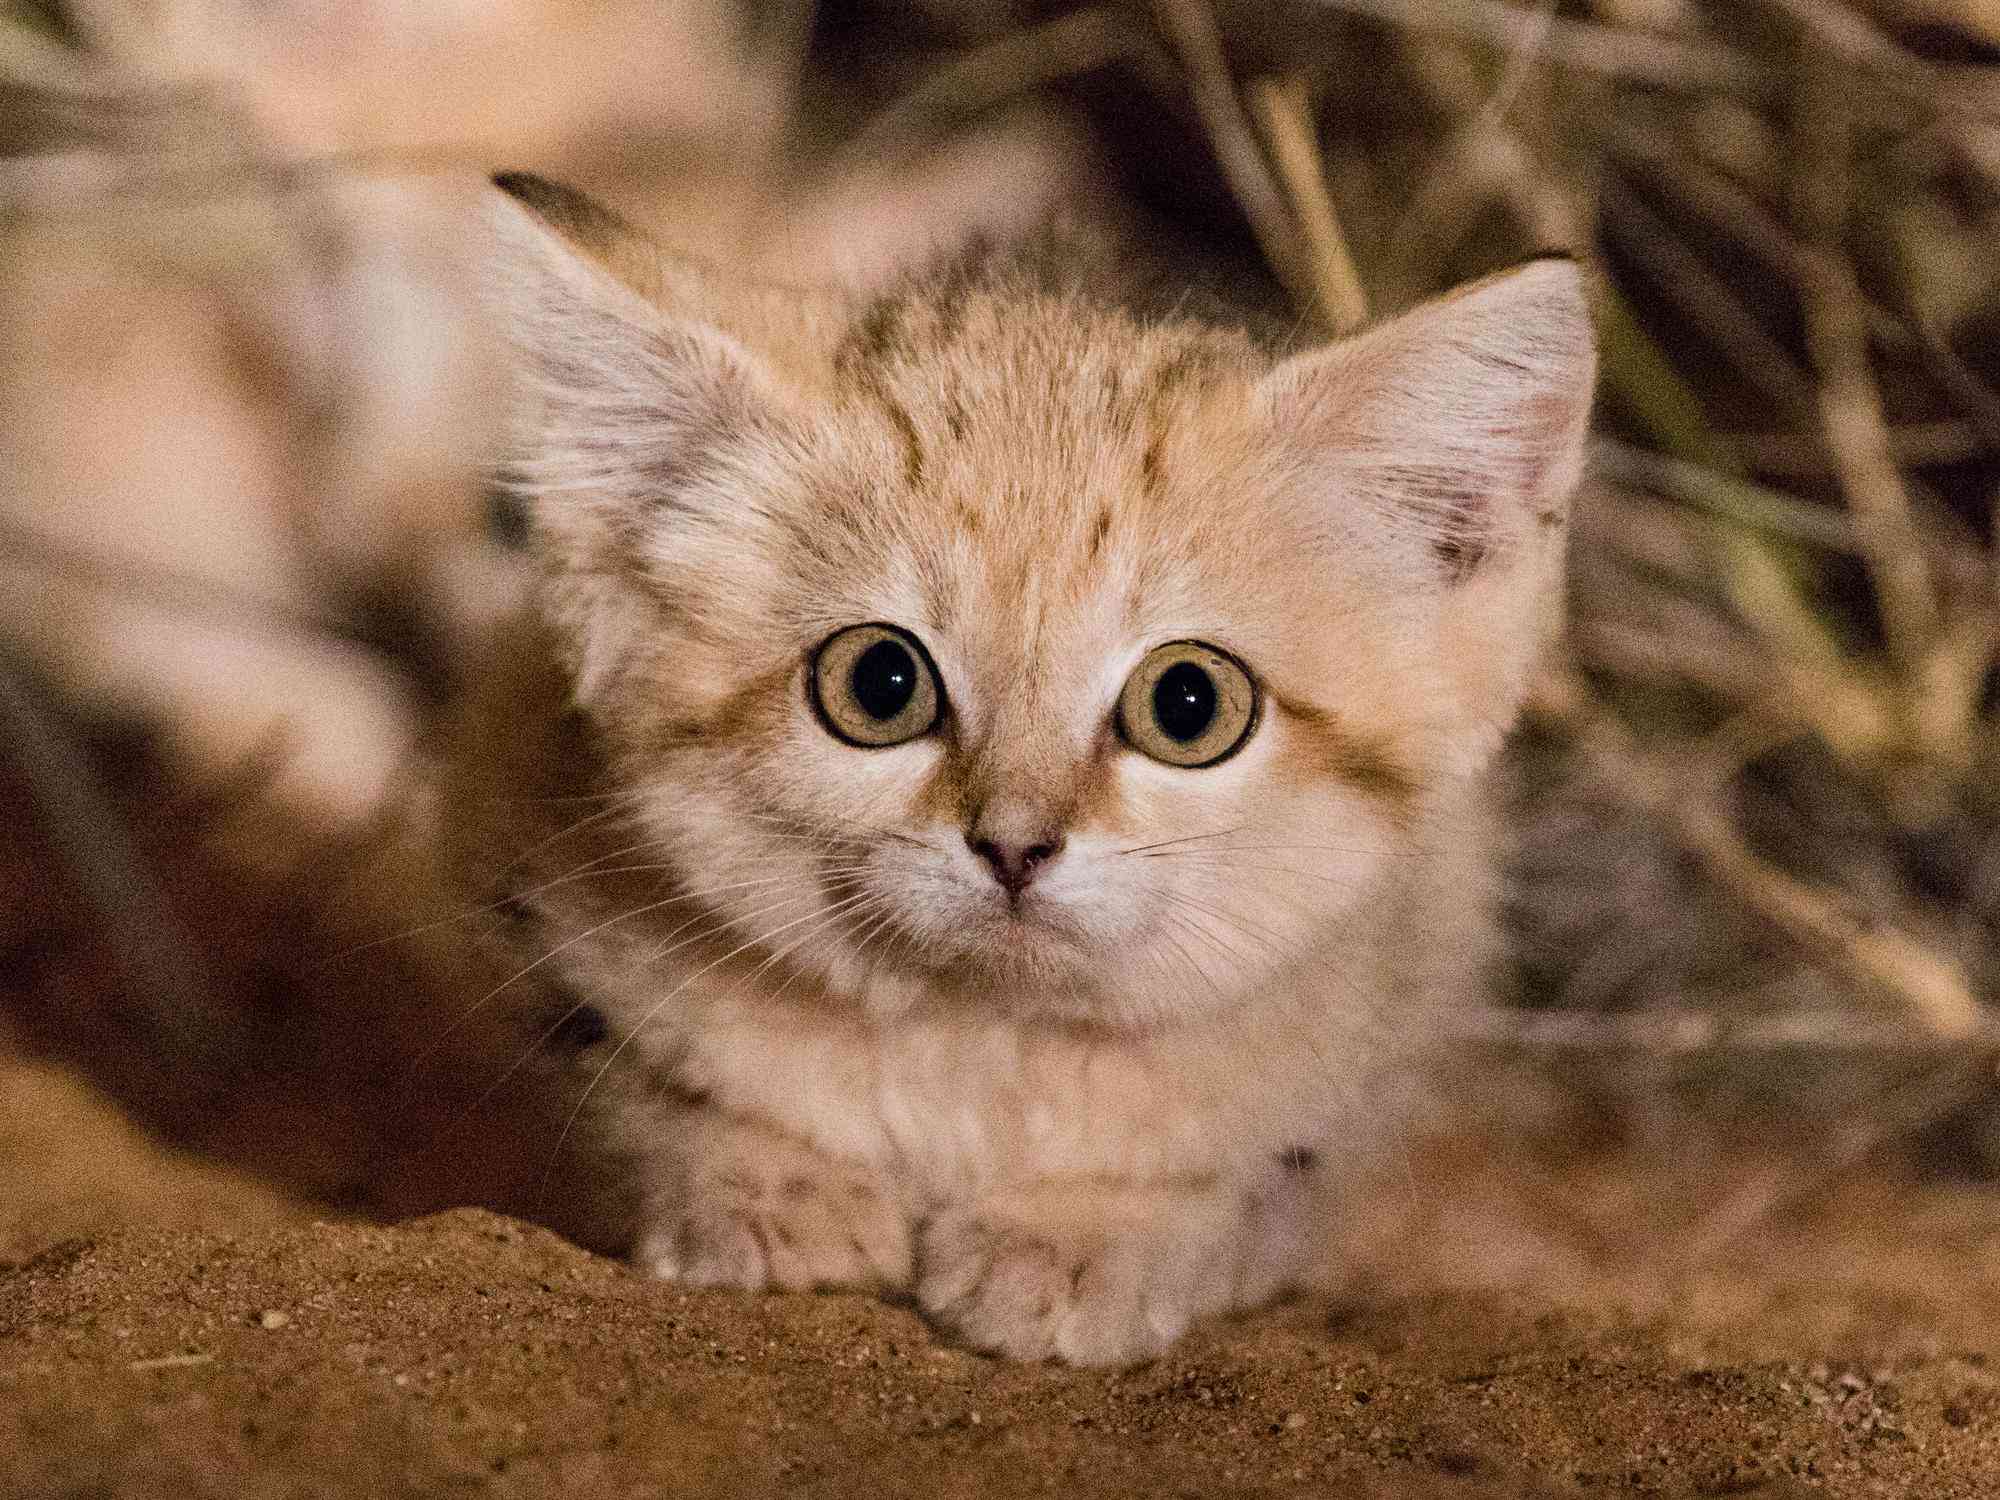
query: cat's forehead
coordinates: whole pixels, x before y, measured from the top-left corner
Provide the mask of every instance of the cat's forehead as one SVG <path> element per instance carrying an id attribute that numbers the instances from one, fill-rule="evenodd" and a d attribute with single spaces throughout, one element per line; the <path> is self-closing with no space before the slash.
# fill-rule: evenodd
<path id="1" fill-rule="evenodd" d="M 994 287 L 947 288 L 882 298 L 859 313 L 831 356 L 836 392 L 847 397 L 894 398 L 911 418 L 920 435 L 956 442 L 999 436 L 1037 448 L 1043 457 L 1086 442 L 1147 434 L 1176 409 L 1232 380 L 1243 380 L 1264 364 L 1246 337 L 1228 329 L 1186 321 L 1138 321 L 1117 309 L 1073 295 L 1004 283 Z"/>
<path id="2" fill-rule="evenodd" d="M 1102 620 L 1113 601 L 1171 586 L 1179 574 L 1222 560 L 1217 543 L 1249 496 L 1203 483 L 1203 471 L 1245 444 L 1243 413 L 1256 364 L 1247 342 L 1210 328 L 1142 325 L 1099 308 L 1050 296 L 969 295 L 953 300 L 882 304 L 859 321 L 835 362 L 838 449 L 845 476 L 837 488 L 866 498 L 843 507 L 847 519 L 899 554 L 898 582 L 946 617 L 988 608 L 1049 620 Z"/>
<path id="3" fill-rule="evenodd" d="M 714 636 L 761 643 L 750 655 L 795 653 L 847 626 L 877 619 L 915 631 L 943 664 L 996 688 L 1070 661 L 1114 675 L 1145 646 L 1174 638 L 1202 638 L 1272 671 L 1295 676 L 1355 619 L 1385 608 L 1381 581 L 1329 554 L 1293 449 L 1275 439 L 1257 393 L 1274 360 L 1243 334 L 1203 323 L 1139 320 L 1080 298 L 973 286 L 950 298 L 885 299 L 849 321 L 806 400 L 791 402 L 782 421 L 744 424 L 718 445 L 724 456 L 699 494 L 664 519 L 649 550 L 682 614 Z"/>

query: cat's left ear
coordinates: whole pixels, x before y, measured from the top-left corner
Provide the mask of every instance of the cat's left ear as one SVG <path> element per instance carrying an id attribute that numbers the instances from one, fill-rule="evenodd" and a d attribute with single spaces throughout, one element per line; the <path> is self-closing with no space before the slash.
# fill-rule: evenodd
<path id="1" fill-rule="evenodd" d="M 1595 347 L 1580 269 L 1567 257 L 1547 257 L 1463 288 L 1342 343 L 1291 358 L 1266 377 L 1259 391 L 1275 439 L 1304 461 L 1318 503 L 1340 508 L 1343 532 L 1380 535 L 1399 559 L 1414 559 L 1435 589 L 1441 613 L 1441 648 L 1468 727 L 1487 750 L 1514 720 L 1540 652 L 1559 622 L 1570 495 L 1581 473 L 1595 374 Z"/>

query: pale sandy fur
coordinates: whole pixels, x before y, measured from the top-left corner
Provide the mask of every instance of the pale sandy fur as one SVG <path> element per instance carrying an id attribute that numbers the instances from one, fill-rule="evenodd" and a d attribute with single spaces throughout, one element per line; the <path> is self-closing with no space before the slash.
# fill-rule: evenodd
<path id="1" fill-rule="evenodd" d="M 494 304 L 519 348 L 521 432 L 506 472 L 530 508 L 548 582 L 528 641 L 557 664 L 537 692 L 488 695 L 481 733 L 539 734 L 560 719 L 564 785 L 606 800 L 587 828 L 495 819 L 479 774 L 457 804 L 470 865 L 523 909 L 521 945 L 613 1024 L 587 1057 L 651 1195 L 636 1255 L 661 1273 L 700 1283 L 901 1285 L 961 1337 L 1002 1353 L 1110 1364 L 1157 1353 L 1195 1317 L 1265 1299 L 1298 1274 L 1329 1213 L 1356 1211 L 1358 1168 L 1391 1150 L 1447 1007 L 1475 1003 L 1491 933 L 1484 774 L 1553 620 L 1567 510 L 1590 398 L 1591 344 L 1575 267 L 1541 261 L 1328 350 L 1289 354 L 1216 323 L 1119 311 L 1090 248 L 1061 246 L 1036 269 L 999 259 L 868 301 L 728 289 L 597 224 L 566 223 L 568 242 L 508 201 L 495 202 Z M 1110 713 L 1122 683 L 1152 647 L 1187 638 L 1222 647 L 1255 676 L 1261 717 L 1237 755 L 1198 771 L 1153 762 L 1118 737 Z M 937 733 L 891 748 L 855 749 L 830 737 L 805 694 L 812 651 L 833 632 L 877 620 L 912 632 L 933 658 L 950 708 Z M 972 833 L 1065 844 L 1016 904 L 967 843 Z"/>

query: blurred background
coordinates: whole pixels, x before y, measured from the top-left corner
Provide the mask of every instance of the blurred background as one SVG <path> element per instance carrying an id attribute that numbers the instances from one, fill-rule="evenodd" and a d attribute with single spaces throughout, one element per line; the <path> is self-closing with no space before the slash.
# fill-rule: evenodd
<path id="1" fill-rule="evenodd" d="M 1539 687 L 1506 787 L 1514 829 L 1505 1006 L 1469 1019 L 1468 1101 L 1418 1176 L 1448 1184 L 1505 1168 L 1478 1231 L 1492 1264 L 1546 1267 L 1555 1249 L 1694 1264 L 1819 1194 L 1903 1180 L 1983 1194 L 2000 1169 L 1995 990 L 2000 974 L 2000 595 L 1992 524 L 2000 467 L 2000 12 L 1993 0 L 1120 0 L 824 0 L 0 0 L 0 1200 L 0 1257 L 116 1216 L 178 1221 L 330 1208 L 389 1216 L 468 1200 L 536 1210 L 591 1244 L 612 1231 L 528 1198 L 567 1103 L 532 1067 L 496 1091 L 519 1038 L 439 1025 L 482 978 L 415 828 L 425 743 L 521 582 L 480 480 L 495 438 L 493 361 L 472 288 L 474 204 L 492 170 L 527 169 L 585 188 L 670 245 L 773 280 L 871 282 L 978 237 L 1005 239 L 1059 213 L 1165 225 L 1246 286 L 1269 285 L 1328 336 L 1537 251 L 1570 248 L 1590 265 L 1604 355 L 1601 415 L 1574 543 L 1571 635 Z"/>

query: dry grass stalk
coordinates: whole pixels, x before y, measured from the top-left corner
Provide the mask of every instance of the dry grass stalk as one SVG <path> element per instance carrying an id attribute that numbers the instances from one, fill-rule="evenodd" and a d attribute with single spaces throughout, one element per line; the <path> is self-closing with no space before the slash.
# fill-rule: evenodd
<path id="1" fill-rule="evenodd" d="M 1835 895 L 1781 871 L 1752 851 L 1740 831 L 1718 808 L 1715 792 L 1742 765 L 1757 742 L 1733 743 L 1736 730 L 1726 727 L 1705 746 L 1706 764 L 1697 764 L 1694 775 L 1640 749 L 1629 730 L 1594 702 L 1590 690 L 1572 675 L 1551 677 L 1536 706 L 1563 722 L 1605 788 L 1640 805 L 1675 829 L 1685 846 L 1720 884 L 1737 895 L 1744 905 L 1795 940 L 1805 951 L 1826 956 L 1829 968 L 1872 986 L 1938 1039 L 1955 1043 L 1972 1037 L 1983 1026 L 1982 1009 L 1959 966 L 1877 916 L 1854 911 Z"/>
<path id="2" fill-rule="evenodd" d="M 1625 27 L 1572 17 L 1543 18 L 1521 5 L 1495 0 L 1476 0 L 1444 6 L 1413 0 L 1314 0 L 1324 8 L 1393 25 L 1418 36 L 1438 34 L 1490 44 L 1506 50 L 1536 49 L 1558 67 L 1672 89 L 1725 93 L 1763 93 L 1773 82 L 1773 74 L 1760 60 L 1720 45 L 1655 34 L 1637 40 Z"/>
<path id="3" fill-rule="evenodd" d="M 1923 661 L 1939 631 L 1940 605 L 1925 562 L 1910 502 L 1891 452 L 1881 398 L 1870 367 L 1864 306 L 1843 248 L 1849 199 L 1852 118 L 1843 78 L 1813 57 L 1804 61 L 1795 118 L 1795 142 L 1801 161 L 1795 205 L 1807 249 L 1798 262 L 1808 338 L 1820 379 L 1819 402 L 1825 438 L 1835 460 L 1880 603 L 1890 655 L 1904 684 L 1913 685 L 1924 676 Z M 1954 725 L 1952 737 L 1932 748 L 1961 762 L 1966 752 L 1964 728 L 1955 712 L 1943 721 Z"/>
<path id="4" fill-rule="evenodd" d="M 1555 17 L 1554 0 L 1544 0 L 1533 10 L 1534 22 L 1510 47 L 1501 80 L 1484 102 L 1459 128 L 1441 155 L 1437 170 L 1417 188 L 1417 195 L 1388 238 L 1383 259 L 1392 267 L 1406 266 L 1419 258 L 1422 248 L 1476 197 L 1482 156 L 1505 147 L 1504 127 L 1508 115 L 1536 70 Z"/>
<path id="5" fill-rule="evenodd" d="M 23 781 L 74 890 L 90 910 L 126 990 L 116 1013 L 129 1027 L 130 1039 L 156 1048 L 158 1055 L 188 1062 L 189 1070 L 171 1069 L 166 1083 L 183 1089 L 206 1090 L 227 1073 L 228 1029 L 212 1015 L 206 998 L 214 993 L 206 962 L 164 900 L 120 819 L 100 794 L 94 777 L 58 719 L 4 658 L 0 657 L 0 742 Z"/>
<path id="6" fill-rule="evenodd" d="M 1926 1050 L 1958 1058 L 1968 1045 L 2000 1050 L 2000 1027 L 1987 1017 L 1966 1037 L 1938 1038 L 1914 1031 L 1903 1019 L 1873 1020 L 1832 1006 L 1773 1015 L 1739 1016 L 1722 1009 L 1666 1008 L 1615 1014 L 1590 1013 L 1567 1009 L 1532 1011 L 1487 1010 L 1465 1020 L 1464 1033 L 1468 1038 L 1495 1045 L 1554 1052 L 1605 1053 L 1631 1052 L 1678 1058 L 1707 1053 L 1774 1052 L 1830 1052 L 1884 1054 Z"/>
<path id="7" fill-rule="evenodd" d="M 1225 54 L 1214 11 L 1207 0 L 1153 0 L 1154 15 L 1184 67 L 1194 105 L 1209 136 L 1210 146 L 1272 269 L 1300 309 L 1336 328 L 1334 309 L 1316 294 L 1320 282 L 1339 275 L 1324 266 L 1315 268 L 1301 229 L 1303 211 L 1277 178 L 1252 125 Z"/>
<path id="8" fill-rule="evenodd" d="M 1179 86 L 1174 67 L 1152 36 L 1126 13 L 1109 5 L 1094 5 L 1003 35 L 932 70 L 910 91 L 867 123 L 840 152 L 848 171 L 865 164 L 886 165 L 933 145 L 955 126 L 1063 79 L 1095 71 L 1113 62 L 1127 62 L 1163 92 Z"/>
<path id="9" fill-rule="evenodd" d="M 1965 462 L 1993 451 L 1987 437 L 1970 422 L 1948 418 L 1933 421 L 1907 423 L 1891 428 L 1887 433 L 1892 457 L 1899 467 L 1944 465 Z M 1821 435 L 1775 431 L 1760 433 L 1736 432 L 1732 440 L 1753 466 L 1764 473 L 1795 479 L 1820 479 L 1835 473 Z"/>
<path id="10" fill-rule="evenodd" d="M 1819 1161 L 1817 1170 L 1800 1177 L 1795 1169 L 1763 1171 L 1741 1185 L 1678 1242 L 1676 1258 L 1683 1273 L 1714 1262 L 1733 1244 L 1788 1208 L 1807 1202 L 1863 1163 L 1886 1143 L 1919 1130 L 1992 1088 L 1993 1054 L 1990 1039 L 1985 1045 L 1963 1047 L 1909 1081 L 1891 1088 L 1852 1113 L 1849 1124 Z"/>
<path id="11" fill-rule="evenodd" d="M 1830 550 L 1847 551 L 1855 547 L 1851 524 L 1842 512 L 1799 499 L 1784 492 L 1672 456 L 1655 453 L 1615 439 L 1599 437 L 1592 448 L 1592 471 L 1612 481 L 1655 491 L 1712 518 L 1773 535 L 1787 541 Z M 1749 444 L 1772 443 L 1787 457 L 1802 453 L 1819 454 L 1818 445 L 1791 434 L 1772 434 L 1748 440 Z"/>
<path id="12" fill-rule="evenodd" d="M 1793 938 L 1805 951 L 1834 955 L 1852 974 L 1902 1004 L 1923 1027 L 1943 1041 L 1970 1040 L 1982 1029 L 1982 1009 L 1960 965 L 1873 915 L 1855 911 L 1831 893 L 1789 875 L 1753 853 L 1738 830 L 1710 798 L 1686 806 L 1675 819 L 1688 846 L 1718 881 L 1741 896 L 1747 907 Z"/>
<path id="13" fill-rule="evenodd" d="M 1588 187 L 1560 182 L 1505 119 L 1484 113 L 1486 100 L 1477 71 L 1457 48 L 1426 41 L 1419 30 L 1401 38 L 1401 54 L 1425 101 L 1454 120 L 1467 147 L 1458 160 L 1473 175 L 1487 196 L 1503 205 L 1521 225 L 1528 248 L 1539 251 L 1580 247 L 1590 242 L 1582 227 L 1591 221 Z M 1533 41 L 1533 32 L 1515 39 L 1514 45 Z"/>
<path id="14" fill-rule="evenodd" d="M 1337 335 L 1358 329 L 1368 318 L 1367 298 L 1329 194 L 1318 146 L 1309 79 L 1296 73 L 1283 79 L 1255 79 L 1249 89 L 1251 107 L 1269 145 L 1279 181 L 1292 200 L 1301 237 L 1304 272 L 1320 319 Z"/>
<path id="15" fill-rule="evenodd" d="M 1809 373 L 1734 290 L 1727 278 L 1714 270 L 1686 244 L 1683 235 L 1630 186 L 1615 177 L 1606 184 L 1603 200 L 1608 214 L 1636 255 L 1643 258 L 1673 303 L 1675 311 L 1727 353 L 1747 379 L 1774 400 L 1785 415 L 1796 420 L 1816 410 L 1814 386 Z"/>

